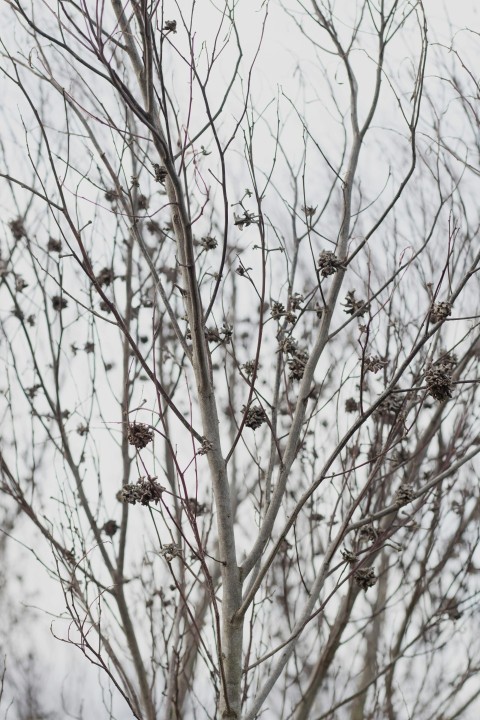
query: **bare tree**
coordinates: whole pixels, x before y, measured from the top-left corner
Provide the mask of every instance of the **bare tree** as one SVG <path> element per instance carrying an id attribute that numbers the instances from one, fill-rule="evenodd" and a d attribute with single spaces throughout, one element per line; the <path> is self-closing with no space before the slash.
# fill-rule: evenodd
<path id="1" fill-rule="evenodd" d="M 413 0 L 246 4 L 169 3 L 157 0 L 34 2 L 6 0 L 3 10 L 1 162 L 3 225 L 1 261 L 2 442 L 0 448 L 2 504 L 28 518 L 34 535 L 21 538 L 62 588 L 65 609 L 52 625 L 53 635 L 77 647 L 108 679 L 108 717 L 119 699 L 135 718 L 355 718 L 469 718 L 478 716 L 480 649 L 476 634 L 480 500 L 475 473 L 478 468 L 479 222 L 476 198 L 478 85 L 457 33 L 447 45 L 430 41 L 428 8 Z M 286 71 L 285 37 L 296 55 Z M 467 33 L 472 53 L 479 38 Z"/>

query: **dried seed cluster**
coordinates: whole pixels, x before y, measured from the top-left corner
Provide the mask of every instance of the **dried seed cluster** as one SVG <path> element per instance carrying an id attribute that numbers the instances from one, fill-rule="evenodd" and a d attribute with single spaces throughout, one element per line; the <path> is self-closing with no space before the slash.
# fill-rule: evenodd
<path id="1" fill-rule="evenodd" d="M 318 269 L 323 277 L 327 277 L 331 275 L 336 273 L 342 266 L 338 258 L 333 251 L 325 250 L 320 253 L 317 264 Z"/>
<path id="2" fill-rule="evenodd" d="M 367 542 L 374 542 L 378 537 L 378 532 L 372 523 L 368 523 L 361 528 L 360 533 L 360 540 Z"/>
<path id="3" fill-rule="evenodd" d="M 210 236 L 206 236 L 201 239 L 200 243 L 202 246 L 206 251 L 215 249 L 218 245 L 218 242 L 215 237 Z"/>
<path id="4" fill-rule="evenodd" d="M 13 220 L 9 222 L 9 227 L 15 240 L 18 241 L 22 239 L 26 235 L 26 231 L 21 217 Z"/>
<path id="5" fill-rule="evenodd" d="M 430 319 L 432 323 L 437 323 L 444 320 L 451 315 L 452 309 L 452 305 L 448 302 L 441 302 L 433 304 L 430 313 Z"/>
<path id="6" fill-rule="evenodd" d="M 67 307 L 68 303 L 66 299 L 62 296 L 57 295 L 52 297 L 52 306 L 55 311 L 60 312 Z"/>
<path id="7" fill-rule="evenodd" d="M 195 516 L 199 516 L 204 515 L 207 511 L 207 505 L 199 502 L 196 498 L 190 497 L 187 501 L 187 505 L 191 513 Z"/>
<path id="8" fill-rule="evenodd" d="M 119 528 L 115 520 L 108 520 L 104 525 L 102 529 L 102 530 L 108 537 L 112 537 L 115 535 Z"/>
<path id="9" fill-rule="evenodd" d="M 355 290 L 350 290 L 352 291 L 348 291 L 345 299 L 345 303 L 342 304 L 345 309 L 344 312 L 350 315 L 359 314 L 357 315 L 362 316 L 369 310 L 369 306 L 363 299 L 358 301 L 355 297 Z"/>
<path id="10" fill-rule="evenodd" d="M 383 401 L 375 412 L 374 415 L 387 423 L 394 424 L 397 419 L 403 404 L 403 401 L 400 396 L 396 394 L 392 394 Z"/>
<path id="11" fill-rule="evenodd" d="M 207 439 L 206 437 L 202 437 L 201 447 L 200 448 L 197 452 L 198 455 L 206 455 L 213 447 L 213 446 L 212 442 Z"/>
<path id="12" fill-rule="evenodd" d="M 347 563 L 351 565 L 356 563 L 358 559 L 358 558 L 357 554 L 353 551 L 345 548 L 341 550 L 341 554 L 343 558 Z"/>
<path id="13" fill-rule="evenodd" d="M 140 423 L 131 423 L 128 428 L 128 443 L 139 449 L 143 449 L 153 440 L 154 432 L 148 425 Z"/>
<path id="14" fill-rule="evenodd" d="M 114 279 L 114 274 L 112 269 L 108 267 L 104 267 L 98 274 L 96 278 L 97 283 L 101 286 L 110 286 Z"/>
<path id="15" fill-rule="evenodd" d="M 60 240 L 50 237 L 47 244 L 47 251 L 60 253 L 62 248 L 62 244 Z"/>
<path id="16" fill-rule="evenodd" d="M 182 553 L 181 549 L 178 545 L 174 543 L 165 544 L 160 551 L 160 555 L 164 557 L 167 562 L 171 562 L 175 557 L 181 557 Z"/>
<path id="17" fill-rule="evenodd" d="M 165 167 L 161 166 L 157 163 L 153 163 L 153 168 L 155 177 L 155 181 L 163 185 L 164 185 L 165 181 L 167 177 L 167 172 Z"/>
<path id="18" fill-rule="evenodd" d="M 283 304 L 281 302 L 273 301 L 272 304 L 270 313 L 272 318 L 277 319 L 284 315 L 285 313 L 285 308 Z"/>
<path id="19" fill-rule="evenodd" d="M 309 353 L 305 350 L 299 350 L 288 360 L 289 374 L 289 378 L 292 380 L 301 380 L 304 374 L 304 371 L 309 358 Z"/>
<path id="20" fill-rule="evenodd" d="M 357 401 L 353 398 L 348 398 L 345 402 L 345 411 L 348 413 L 352 413 L 357 411 L 359 407 L 359 405 Z"/>
<path id="21" fill-rule="evenodd" d="M 457 362 L 456 356 L 452 354 L 446 353 L 433 363 L 429 364 L 425 373 L 425 378 L 427 385 L 427 393 L 440 402 L 450 399 L 452 396 L 453 385 L 452 384 L 452 374 Z"/>
<path id="22" fill-rule="evenodd" d="M 356 571 L 354 575 L 354 579 L 356 583 L 359 587 L 365 591 L 376 584 L 378 579 L 376 575 L 375 570 L 372 566 L 367 568 L 361 568 Z"/>
<path id="23" fill-rule="evenodd" d="M 255 368 L 255 360 L 249 360 L 242 365 L 241 368 L 245 374 L 249 377 L 253 375 Z"/>
<path id="24" fill-rule="evenodd" d="M 123 502 L 134 505 L 138 502 L 145 506 L 152 502 L 157 505 L 161 498 L 165 488 L 158 483 L 156 478 L 139 478 L 136 484 L 128 484 L 123 487 L 119 494 L 119 499 Z"/>
<path id="25" fill-rule="evenodd" d="M 415 492 L 413 486 L 409 483 L 402 483 L 395 493 L 394 500 L 394 504 L 401 507 L 410 503 L 414 500 L 415 496 Z"/>
<path id="26" fill-rule="evenodd" d="M 382 360 L 377 356 L 366 356 L 364 362 L 364 366 L 366 371 L 373 372 L 375 374 L 384 367 L 388 364 L 387 361 Z"/>
<path id="27" fill-rule="evenodd" d="M 261 426 L 266 420 L 266 414 L 262 407 L 258 405 L 251 405 L 248 409 L 243 405 L 242 412 L 246 413 L 245 425 L 251 429 L 255 430 Z"/>

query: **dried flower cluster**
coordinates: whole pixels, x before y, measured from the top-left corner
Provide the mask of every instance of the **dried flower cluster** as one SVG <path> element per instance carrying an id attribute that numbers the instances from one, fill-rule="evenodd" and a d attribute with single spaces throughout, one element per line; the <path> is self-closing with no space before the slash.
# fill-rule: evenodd
<path id="1" fill-rule="evenodd" d="M 213 447 L 212 443 L 205 437 L 202 437 L 201 447 L 200 448 L 197 452 L 198 455 L 206 455 Z"/>
<path id="2" fill-rule="evenodd" d="M 358 558 L 357 554 L 353 551 L 345 548 L 341 550 L 341 554 L 343 558 L 347 563 L 351 565 L 356 563 L 358 559 Z"/>
<path id="3" fill-rule="evenodd" d="M 440 322 L 444 320 L 451 315 L 452 309 L 452 305 L 448 302 L 441 302 L 433 304 L 430 313 L 430 319 L 432 323 L 436 323 Z"/>
<path id="4" fill-rule="evenodd" d="M 128 428 L 128 443 L 139 449 L 143 449 L 153 440 L 154 432 L 148 425 L 140 423 L 131 423 Z"/>
<path id="5" fill-rule="evenodd" d="M 413 486 L 409 483 L 402 483 L 395 493 L 394 500 L 394 504 L 401 507 L 410 503 L 414 500 L 415 496 L 415 492 Z"/>
<path id="6" fill-rule="evenodd" d="M 355 412 L 359 409 L 359 405 L 357 401 L 353 398 L 348 398 L 345 402 L 345 410 L 347 413 L 351 413 Z"/>
<path id="7" fill-rule="evenodd" d="M 118 198 L 119 197 L 117 192 L 113 189 L 110 189 L 105 192 L 104 196 L 107 201 L 107 202 L 114 203 Z"/>
<path id="8" fill-rule="evenodd" d="M 307 218 L 309 218 L 313 216 L 317 208 L 317 205 L 316 207 L 310 206 L 302 206 L 302 210 L 305 214 Z"/>
<path id="9" fill-rule="evenodd" d="M 345 309 L 344 311 L 346 314 L 353 315 L 357 314 L 362 317 L 368 310 L 369 306 L 363 299 L 358 301 L 355 297 L 355 290 L 350 290 L 352 291 L 348 291 L 345 299 L 345 303 L 342 304 Z"/>
<path id="10" fill-rule="evenodd" d="M 397 420 L 403 404 L 402 398 L 397 394 L 392 394 L 385 399 L 374 413 L 375 417 L 382 419 L 386 423 L 394 424 Z"/>
<path id="11" fill-rule="evenodd" d="M 242 371 L 248 376 L 246 377 L 251 377 L 253 374 L 255 370 L 255 366 L 256 364 L 255 360 L 249 360 L 244 363 L 241 367 Z"/>
<path id="12" fill-rule="evenodd" d="M 209 327 L 205 329 L 205 335 L 207 342 L 211 343 L 215 342 L 218 343 L 225 344 L 229 342 L 233 334 L 233 326 L 229 324 L 224 322 L 221 328 Z M 187 334 L 187 337 L 190 337 L 190 334 Z"/>
<path id="13" fill-rule="evenodd" d="M 163 29 L 166 32 L 171 32 L 176 33 L 177 31 L 177 21 L 175 20 L 166 20 Z"/>
<path id="14" fill-rule="evenodd" d="M 118 496 L 121 501 L 130 504 L 135 505 L 137 502 L 145 506 L 152 502 L 157 505 L 161 498 L 165 488 L 158 483 L 156 478 L 152 477 L 146 478 L 139 478 L 136 484 L 128 484 L 123 487 Z"/>
<path id="15" fill-rule="evenodd" d="M 304 301 L 304 297 L 302 294 L 298 293 L 294 293 L 294 294 L 290 296 L 290 306 L 293 311 L 295 311 L 301 309 L 301 307 Z"/>
<path id="16" fill-rule="evenodd" d="M 429 364 L 425 373 L 425 378 L 427 385 L 427 393 L 440 402 L 450 399 L 452 396 L 453 385 L 452 384 L 452 374 L 456 364 L 457 360 L 454 354 L 446 353 L 433 363 Z"/>
<path id="17" fill-rule="evenodd" d="M 285 308 L 283 304 L 281 302 L 273 301 L 272 304 L 270 313 L 272 318 L 274 319 L 278 319 L 285 314 Z"/>
<path id="18" fill-rule="evenodd" d="M 384 367 L 388 364 L 387 361 L 382 360 L 377 356 L 366 356 L 364 362 L 364 366 L 366 371 L 373 372 L 375 374 Z"/>
<path id="19" fill-rule="evenodd" d="M 112 268 L 105 267 L 97 274 L 96 279 L 97 283 L 101 286 L 110 286 L 114 279 L 114 274 Z"/>
<path id="20" fill-rule="evenodd" d="M 112 537 L 115 535 L 119 528 L 115 520 L 109 520 L 103 525 L 102 530 L 107 537 Z"/>
<path id="21" fill-rule="evenodd" d="M 62 296 L 57 295 L 52 297 L 52 306 L 55 311 L 60 312 L 67 307 L 68 303 L 66 299 Z"/>
<path id="22" fill-rule="evenodd" d="M 157 163 L 153 163 L 153 168 L 155 177 L 155 181 L 163 185 L 164 185 L 165 181 L 167 177 L 167 173 L 166 168 L 162 166 Z"/>
<path id="23" fill-rule="evenodd" d="M 19 217 L 19 218 L 13 220 L 8 223 L 9 227 L 15 240 L 18 241 L 22 239 L 26 235 L 26 231 L 24 226 L 23 219 Z"/>
<path id="24" fill-rule="evenodd" d="M 266 420 L 266 414 L 262 407 L 258 405 L 252 405 L 247 409 L 244 405 L 241 412 L 246 413 L 245 425 L 251 429 L 255 430 L 261 426 Z"/>
<path id="25" fill-rule="evenodd" d="M 198 501 L 195 497 L 190 497 L 187 501 L 187 506 L 191 513 L 195 516 L 199 516 L 204 515 L 207 511 L 207 505 Z"/>
<path id="26" fill-rule="evenodd" d="M 318 269 L 323 277 L 327 277 L 331 275 L 336 273 L 342 266 L 338 258 L 333 251 L 322 251 L 319 256 L 317 264 Z"/>
<path id="27" fill-rule="evenodd" d="M 365 591 L 376 584 L 378 579 L 376 575 L 375 570 L 372 566 L 367 568 L 361 568 L 357 570 L 354 574 L 354 579 L 356 583 L 359 587 Z"/>
<path id="28" fill-rule="evenodd" d="M 210 236 L 206 236 L 201 239 L 200 243 L 203 248 L 207 251 L 215 249 L 218 246 L 218 242 L 215 237 Z"/>
<path id="29" fill-rule="evenodd" d="M 182 553 L 181 549 L 178 545 L 174 543 L 165 544 L 160 551 L 160 555 L 164 557 L 167 562 L 171 562 L 175 557 L 181 557 Z"/>
<path id="30" fill-rule="evenodd" d="M 289 374 L 289 378 L 292 380 L 301 380 L 304 374 L 305 368 L 309 358 L 309 353 L 305 350 L 299 350 L 288 360 Z"/>
<path id="31" fill-rule="evenodd" d="M 60 253 L 62 248 L 62 244 L 60 240 L 50 237 L 47 244 L 47 251 Z"/>
<path id="32" fill-rule="evenodd" d="M 378 537 L 378 532 L 372 523 L 368 523 L 361 528 L 360 533 L 360 540 L 366 542 L 374 542 Z"/>
<path id="33" fill-rule="evenodd" d="M 298 351 L 298 343 L 293 337 L 289 336 L 282 340 L 279 345 L 280 350 L 288 355 L 295 355 Z"/>

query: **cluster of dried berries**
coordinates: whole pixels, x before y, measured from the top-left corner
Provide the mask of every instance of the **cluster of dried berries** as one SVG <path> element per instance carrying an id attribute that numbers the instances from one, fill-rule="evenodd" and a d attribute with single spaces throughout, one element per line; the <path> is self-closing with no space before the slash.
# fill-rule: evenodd
<path id="1" fill-rule="evenodd" d="M 247 377 L 251 377 L 253 374 L 255 370 L 255 366 L 256 364 L 255 360 L 249 360 L 242 365 L 241 368 L 243 371 L 247 376 Z"/>
<path id="2" fill-rule="evenodd" d="M 77 430 L 76 430 L 78 435 L 83 437 L 84 436 L 88 434 L 89 430 L 89 426 L 84 424 L 81 424 L 77 426 Z"/>
<path id="3" fill-rule="evenodd" d="M 355 412 L 359 409 L 359 405 L 357 401 L 353 398 L 348 398 L 345 402 L 345 410 L 347 413 L 351 413 Z"/>
<path id="4" fill-rule="evenodd" d="M 207 505 L 199 502 L 196 498 L 192 497 L 187 499 L 187 504 L 190 511 L 194 516 L 199 516 L 204 515 L 207 511 Z"/>
<path id="5" fill-rule="evenodd" d="M 97 283 L 101 286 L 110 286 L 115 279 L 114 274 L 112 269 L 108 267 L 104 267 L 98 274 L 96 278 Z"/>
<path id="6" fill-rule="evenodd" d="M 200 243 L 203 248 L 207 251 L 215 249 L 218 246 L 218 242 L 216 238 L 211 236 L 206 236 L 201 239 Z"/>
<path id="7" fill-rule="evenodd" d="M 444 320 L 451 315 L 452 309 L 452 305 L 448 302 L 441 302 L 433 304 L 430 313 L 430 319 L 432 323 L 437 323 Z"/>
<path id="8" fill-rule="evenodd" d="M 331 275 L 336 273 L 342 266 L 338 258 L 333 251 L 326 250 L 321 252 L 318 259 L 317 266 L 320 273 L 323 277 L 327 277 Z"/>
<path id="9" fill-rule="evenodd" d="M 23 219 L 19 217 L 16 219 L 9 222 L 9 227 L 15 240 L 18 241 L 22 239 L 22 237 L 26 236 L 26 231 L 23 223 Z"/>
<path id="10" fill-rule="evenodd" d="M 341 305 L 345 308 L 344 312 L 352 316 L 356 314 L 362 317 L 369 309 L 369 305 L 363 300 L 357 300 L 355 297 L 355 290 L 350 290 L 352 291 L 348 291 L 346 296 L 345 301 L 346 302 Z"/>
<path id="11" fill-rule="evenodd" d="M 139 449 L 143 449 L 153 440 L 154 432 L 148 425 L 140 423 L 131 423 L 128 428 L 128 443 Z"/>
<path id="12" fill-rule="evenodd" d="M 358 558 L 357 554 L 353 551 L 351 550 L 347 550 L 346 548 L 341 550 L 341 554 L 343 558 L 347 563 L 351 565 L 356 563 L 358 559 Z"/>
<path id="13" fill-rule="evenodd" d="M 55 311 L 60 312 L 67 307 L 68 303 L 66 299 L 62 296 L 57 295 L 52 297 L 52 306 Z"/>
<path id="14" fill-rule="evenodd" d="M 62 244 L 60 240 L 50 237 L 47 244 L 47 250 L 50 252 L 55 252 L 60 253 L 62 248 Z"/>
<path id="15" fill-rule="evenodd" d="M 413 486 L 409 483 L 402 483 L 395 493 L 394 500 L 394 504 L 401 507 L 410 503 L 415 499 L 415 492 Z"/>
<path id="16" fill-rule="evenodd" d="M 134 505 L 138 502 L 145 506 L 152 502 L 157 505 L 161 498 L 165 488 L 159 484 L 155 478 L 147 477 L 149 478 L 139 478 L 136 484 L 128 484 L 123 487 L 118 495 L 119 499 L 123 502 Z"/>
<path id="17" fill-rule="evenodd" d="M 102 530 L 108 537 L 112 537 L 115 535 L 119 528 L 115 520 L 110 520 L 106 522 L 102 528 Z"/>
<path id="18" fill-rule="evenodd" d="M 301 380 L 303 377 L 306 365 L 308 361 L 309 357 L 308 351 L 304 350 L 299 350 L 288 360 L 289 374 L 289 378 L 292 380 Z"/>
<path id="19" fill-rule="evenodd" d="M 261 426 L 266 420 L 266 414 L 262 407 L 258 405 L 252 405 L 247 409 L 244 405 L 241 412 L 246 413 L 245 424 L 248 427 L 255 430 Z"/>
<path id="20" fill-rule="evenodd" d="M 425 378 L 427 385 L 427 392 L 435 399 L 439 401 L 445 401 L 452 397 L 453 384 L 452 386 L 452 374 L 457 362 L 456 356 L 452 354 L 446 353 L 433 363 L 430 363 L 425 373 Z"/>
<path id="21" fill-rule="evenodd" d="M 366 356 L 364 362 L 364 366 L 366 371 L 370 371 L 371 372 L 376 373 L 388 364 L 387 361 L 382 360 L 377 356 Z"/>
<path id="22" fill-rule="evenodd" d="M 160 551 L 160 555 L 164 557 L 167 562 L 171 562 L 175 557 L 181 557 L 182 552 L 180 547 L 174 543 L 165 544 Z"/>
<path id="23" fill-rule="evenodd" d="M 211 442 L 206 437 L 202 437 L 201 446 L 199 450 L 197 452 L 198 455 L 205 455 L 207 454 L 209 450 L 211 450 L 213 446 Z"/>
<path id="24" fill-rule="evenodd" d="M 394 424 L 397 420 L 403 404 L 402 398 L 397 394 L 392 394 L 383 401 L 374 413 L 375 417 L 382 419 L 386 423 Z"/>
<path id="25" fill-rule="evenodd" d="M 375 570 L 372 566 L 367 568 L 361 568 L 357 570 L 354 574 L 354 579 L 356 583 L 359 587 L 365 591 L 376 584 L 378 579 L 376 575 Z"/>
<path id="26" fill-rule="evenodd" d="M 153 166 L 154 173 L 155 177 L 155 181 L 163 185 L 164 184 L 167 177 L 167 173 L 166 168 L 158 164 L 159 163 L 154 163 Z"/>

